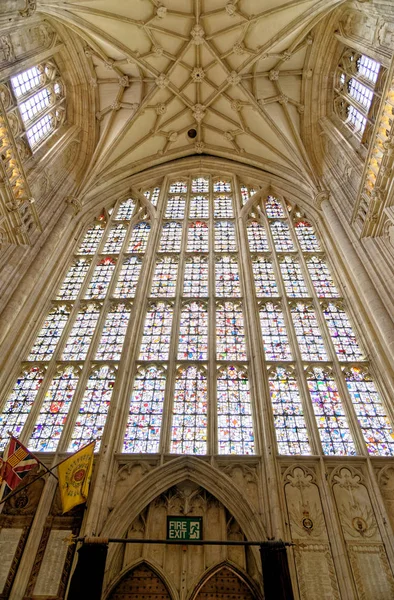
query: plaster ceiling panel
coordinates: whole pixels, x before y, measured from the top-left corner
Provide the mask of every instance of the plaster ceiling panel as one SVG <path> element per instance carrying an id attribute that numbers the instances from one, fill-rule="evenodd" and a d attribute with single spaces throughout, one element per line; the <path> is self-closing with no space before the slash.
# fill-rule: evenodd
<path id="1" fill-rule="evenodd" d="M 269 104 L 264 107 L 266 111 L 282 134 L 284 134 L 292 145 L 295 146 L 293 135 L 290 123 L 286 113 L 287 108 L 288 104 L 283 106 L 277 102 Z"/>
<path id="2" fill-rule="evenodd" d="M 114 13 L 137 21 L 149 19 L 152 15 L 152 5 L 148 2 L 143 2 L 132 0 L 111 0 L 110 4 L 107 0 L 68 0 L 67 4 L 74 5 L 74 10 L 84 7 L 104 12 L 105 13 Z"/>
<path id="3" fill-rule="evenodd" d="M 279 78 L 279 82 L 280 88 L 284 95 L 298 102 L 302 101 L 301 100 L 301 90 L 302 82 L 300 77 L 288 76 L 284 76 Z"/>
<path id="4" fill-rule="evenodd" d="M 264 148 L 259 141 L 259 140 L 253 137 L 243 134 L 237 140 L 240 147 L 245 149 L 246 153 L 253 156 L 258 157 L 262 155 L 262 150 L 264 150 L 264 157 L 262 162 L 263 166 L 265 161 L 269 161 L 274 164 L 280 165 L 285 167 L 289 167 L 289 166 L 285 159 L 284 159 L 268 149 Z"/>

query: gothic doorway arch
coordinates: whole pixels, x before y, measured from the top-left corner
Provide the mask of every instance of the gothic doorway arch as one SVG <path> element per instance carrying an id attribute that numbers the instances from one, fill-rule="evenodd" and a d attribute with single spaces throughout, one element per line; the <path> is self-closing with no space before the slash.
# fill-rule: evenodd
<path id="1" fill-rule="evenodd" d="M 260 596 L 259 597 L 243 576 L 241 576 L 238 572 L 229 565 L 225 565 L 215 570 L 203 579 L 191 596 L 190 600 L 213 600 L 217 598 L 223 600 L 259 600 Z"/>
<path id="2" fill-rule="evenodd" d="M 127 572 L 121 579 L 115 587 L 110 593 L 107 600 L 173 600 L 165 584 L 158 574 L 146 563 L 142 563 Z"/>

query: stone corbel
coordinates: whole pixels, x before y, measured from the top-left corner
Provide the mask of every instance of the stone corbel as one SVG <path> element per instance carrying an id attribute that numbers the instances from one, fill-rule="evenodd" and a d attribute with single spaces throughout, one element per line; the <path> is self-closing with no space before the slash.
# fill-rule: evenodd
<path id="1" fill-rule="evenodd" d="M 330 192 L 327 190 L 323 190 L 319 192 L 318 192 L 315 197 L 314 199 L 314 203 L 317 209 L 321 211 L 322 205 L 322 203 L 327 200 L 329 201 L 330 199 Z"/>
<path id="2" fill-rule="evenodd" d="M 66 197 L 65 201 L 67 205 L 73 207 L 74 211 L 74 215 L 77 215 L 82 209 L 82 203 L 80 199 L 74 196 L 70 196 Z"/>
<path id="3" fill-rule="evenodd" d="M 26 5 L 24 9 L 19 11 L 19 14 L 23 17 L 29 17 L 35 13 L 36 9 L 36 0 L 26 0 Z"/>

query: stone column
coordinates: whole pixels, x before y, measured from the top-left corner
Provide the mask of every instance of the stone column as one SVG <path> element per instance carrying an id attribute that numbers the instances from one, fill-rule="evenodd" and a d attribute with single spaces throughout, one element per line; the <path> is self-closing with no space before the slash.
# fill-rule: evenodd
<path id="1" fill-rule="evenodd" d="M 326 224 L 332 234 L 334 240 L 342 259 L 347 266 L 352 275 L 352 282 L 356 288 L 364 305 L 367 310 L 369 318 L 375 326 L 378 331 L 379 341 L 384 345 L 387 352 L 387 359 L 390 360 L 394 355 L 394 323 L 375 287 L 365 267 L 333 206 L 331 205 L 329 192 L 323 191 L 316 196 L 315 201 L 317 206 L 323 213 Z"/>

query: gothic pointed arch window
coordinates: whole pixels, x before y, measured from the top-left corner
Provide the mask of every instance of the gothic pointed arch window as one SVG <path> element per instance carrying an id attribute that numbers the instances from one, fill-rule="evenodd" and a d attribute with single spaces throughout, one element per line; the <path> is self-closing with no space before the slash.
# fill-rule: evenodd
<path id="1" fill-rule="evenodd" d="M 19 369 L 4 396 L 0 418 L 0 444 L 4 448 L 9 430 L 35 451 L 73 452 L 94 438 L 98 452 L 106 435 L 117 436 L 117 450 L 129 454 L 253 455 L 262 451 L 259 431 L 270 429 L 279 455 L 394 455 L 394 440 L 390 409 L 385 402 L 384 390 L 353 323 L 352 314 L 318 232 L 309 218 L 289 200 L 274 194 L 252 196 L 257 186 L 240 183 L 233 177 L 207 173 L 166 180 L 162 187 L 149 187 L 136 197 L 122 198 L 85 227 L 59 283 Z"/>

